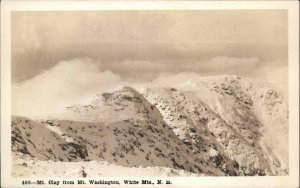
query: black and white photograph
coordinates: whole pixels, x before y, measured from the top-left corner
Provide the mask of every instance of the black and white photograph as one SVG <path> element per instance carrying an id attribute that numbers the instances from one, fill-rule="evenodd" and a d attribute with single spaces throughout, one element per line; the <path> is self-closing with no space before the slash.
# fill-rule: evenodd
<path id="1" fill-rule="evenodd" d="M 99 181 L 100 177 L 130 177 L 127 183 L 122 180 L 116 184 L 134 184 L 134 177 L 194 178 L 240 176 L 290 176 L 290 167 L 291 103 L 295 103 L 294 98 L 289 97 L 291 84 L 289 77 L 290 62 L 289 51 L 289 9 L 217 9 L 125 10 L 32 10 L 10 11 L 10 79 L 11 103 L 9 131 L 1 134 L 10 134 L 10 151 L 4 155 L 10 155 L 11 169 L 10 177 L 39 182 L 37 178 L 81 178 L 88 184 L 107 184 Z M 51 184 L 62 185 L 62 181 L 53 181 Z M 147 184 L 147 180 L 143 180 L 142 184 Z M 167 181 L 162 184 L 173 184 Z"/>

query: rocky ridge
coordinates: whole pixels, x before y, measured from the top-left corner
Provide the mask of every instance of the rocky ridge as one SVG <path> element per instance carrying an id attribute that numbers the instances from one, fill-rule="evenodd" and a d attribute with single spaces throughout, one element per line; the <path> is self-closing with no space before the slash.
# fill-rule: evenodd
<path id="1" fill-rule="evenodd" d="M 237 175 L 288 175 L 288 108 L 287 103 L 280 94 L 258 82 L 251 79 L 234 76 L 220 76 L 192 80 L 168 87 L 153 87 L 136 90 L 128 87 L 108 93 L 99 93 L 89 104 L 68 106 L 66 111 L 43 120 L 32 120 L 28 118 L 12 117 L 12 152 L 22 153 L 41 160 L 66 161 L 103 161 L 127 167 L 155 167 L 160 166 L 166 168 L 180 169 L 193 173 L 212 176 Z"/>

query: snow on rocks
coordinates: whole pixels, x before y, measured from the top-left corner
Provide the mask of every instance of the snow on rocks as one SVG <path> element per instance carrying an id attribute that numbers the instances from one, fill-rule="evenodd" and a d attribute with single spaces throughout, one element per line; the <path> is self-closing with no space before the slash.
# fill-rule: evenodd
<path id="1" fill-rule="evenodd" d="M 15 156 L 16 161 L 21 161 L 15 164 L 17 170 L 22 168 L 25 173 L 19 174 L 14 170 L 15 176 L 24 176 L 28 173 L 32 175 L 42 173 L 35 167 L 49 168 L 49 172 L 43 174 L 55 174 L 62 177 L 81 176 L 104 176 L 109 175 L 110 170 L 121 169 L 127 175 L 132 169 L 144 175 L 182 175 L 186 176 L 201 175 L 217 176 L 232 175 L 288 175 L 288 105 L 284 98 L 277 92 L 252 79 L 230 75 L 213 77 L 204 77 L 200 79 L 194 79 L 165 88 L 144 88 L 139 92 L 132 88 L 126 87 L 114 91 L 98 94 L 86 104 L 78 104 L 67 107 L 65 112 L 53 115 L 45 120 L 37 121 L 21 117 L 12 117 L 12 153 L 22 153 Z M 62 165 L 76 166 L 75 170 L 67 172 L 55 171 Z M 94 169 L 94 166 L 105 169 L 105 174 Z"/>
<path id="2" fill-rule="evenodd" d="M 287 173 L 287 157 L 288 151 L 283 149 L 288 149 L 287 136 L 288 128 L 287 107 L 282 98 L 275 90 L 267 88 L 261 83 L 255 80 L 248 78 L 226 75 L 227 76 L 208 77 L 204 77 L 199 80 L 195 79 L 166 88 L 147 88 L 143 90 L 143 94 L 151 103 L 156 105 L 163 116 L 166 123 L 172 127 L 177 136 L 187 144 L 193 143 L 193 147 L 198 147 L 192 151 L 202 151 L 201 154 L 210 151 L 202 146 L 199 148 L 196 144 L 195 138 L 199 135 L 213 135 L 201 141 L 207 145 L 211 142 L 223 151 L 222 156 L 226 156 L 239 164 L 239 171 L 245 175 L 260 174 L 275 175 Z M 168 109 L 163 109 L 162 106 L 168 106 Z M 271 138 L 272 134 L 278 136 Z M 181 96 L 181 100 L 178 100 L 179 96 Z"/>

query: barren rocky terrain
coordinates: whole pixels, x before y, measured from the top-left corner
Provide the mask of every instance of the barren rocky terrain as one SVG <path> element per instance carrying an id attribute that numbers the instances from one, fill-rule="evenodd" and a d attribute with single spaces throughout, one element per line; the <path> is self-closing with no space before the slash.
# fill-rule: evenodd
<path id="1" fill-rule="evenodd" d="M 12 128 L 13 176 L 47 176 L 51 174 L 59 177 L 86 176 L 112 176 L 113 169 L 118 169 L 125 174 L 137 172 L 136 176 L 221 176 L 288 175 L 288 104 L 282 95 L 258 81 L 253 79 L 230 75 L 225 76 L 205 77 L 174 85 L 168 87 L 146 86 L 137 88 L 127 87 L 110 92 L 99 93 L 86 104 L 75 104 L 66 108 L 64 112 L 39 119 L 12 116 Z M 75 167 L 73 171 L 68 170 L 71 166 Z M 41 168 L 48 168 L 44 172 Z M 64 169 L 60 166 L 69 166 Z M 102 169 L 101 172 L 94 169 Z"/>

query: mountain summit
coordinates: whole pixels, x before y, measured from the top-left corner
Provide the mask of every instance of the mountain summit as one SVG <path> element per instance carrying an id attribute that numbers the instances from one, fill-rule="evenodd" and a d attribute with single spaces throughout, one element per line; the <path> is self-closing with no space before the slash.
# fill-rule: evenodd
<path id="1" fill-rule="evenodd" d="M 204 175 L 214 176 L 237 175 L 288 175 L 288 106 L 281 95 L 274 90 L 266 87 L 261 83 L 252 79 L 235 76 L 220 76 L 216 77 L 206 77 L 199 79 L 194 79 L 169 87 L 148 87 L 137 90 L 127 87 L 112 92 L 100 93 L 86 105 L 74 105 L 67 107 L 65 112 L 43 120 L 31 120 L 27 118 L 14 117 L 12 121 L 12 149 L 14 153 L 22 153 L 39 160 L 68 161 L 102 161 L 126 167 L 164 167 Z"/>

